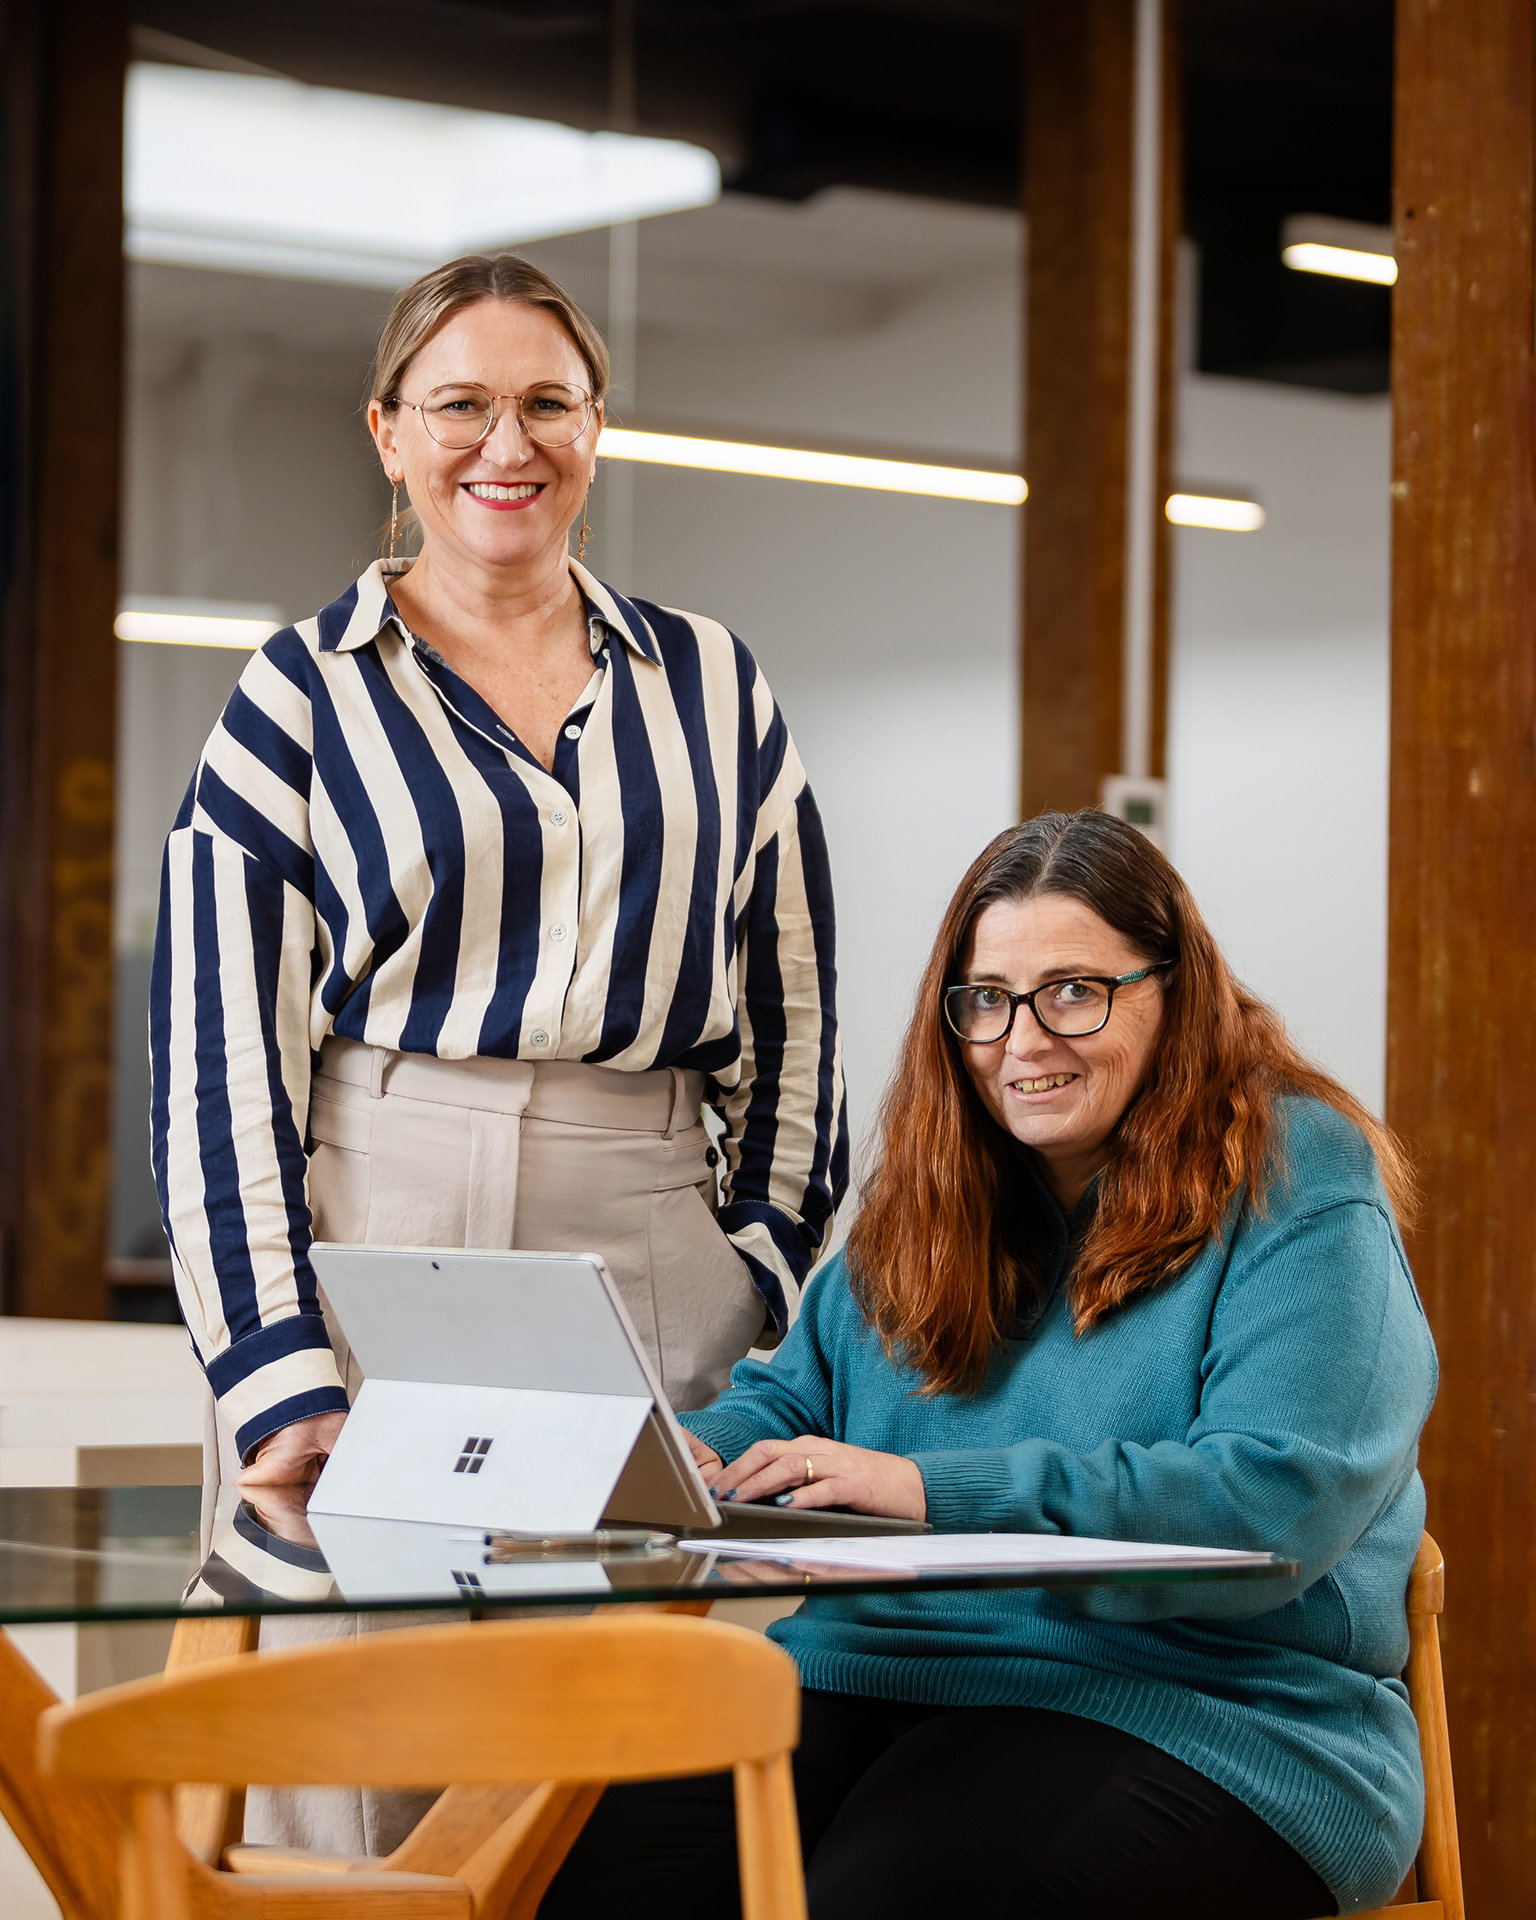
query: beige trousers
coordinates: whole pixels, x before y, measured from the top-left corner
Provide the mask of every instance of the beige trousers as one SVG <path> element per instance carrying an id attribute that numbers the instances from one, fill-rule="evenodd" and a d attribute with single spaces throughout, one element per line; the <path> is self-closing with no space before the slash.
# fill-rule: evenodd
<path id="1" fill-rule="evenodd" d="M 632 1074 L 566 1062 L 444 1061 L 331 1039 L 324 1046 L 311 1094 L 309 1196 L 316 1238 L 358 1244 L 502 1248 L 601 1253 L 674 1406 L 686 1409 L 708 1404 L 762 1331 L 765 1310 L 745 1265 L 715 1223 L 717 1157 L 701 1119 L 703 1077 L 677 1069 Z M 388 1853 L 409 1831 L 434 1796 L 306 1789 L 252 1791 L 248 1797 L 247 1839 L 340 1853 Z M 274 1617 L 262 1622 L 261 1648 L 354 1637 L 358 1633 L 444 1620 L 448 1615 Z M 231 1437 L 220 1422 L 211 1468 L 225 1485 L 239 1473 Z M 329 1329 L 350 1394 L 362 1377 L 337 1327 Z"/>
<path id="2" fill-rule="evenodd" d="M 762 1330 L 765 1310 L 746 1266 L 715 1224 L 717 1155 L 701 1119 L 703 1075 L 674 1069 L 633 1074 L 568 1062 L 442 1061 L 332 1040 L 326 1043 L 311 1094 L 310 1197 L 317 1239 L 363 1243 L 601 1253 L 675 1408 L 708 1405 Z M 352 1391 L 356 1372 L 335 1327 L 330 1330 Z"/>

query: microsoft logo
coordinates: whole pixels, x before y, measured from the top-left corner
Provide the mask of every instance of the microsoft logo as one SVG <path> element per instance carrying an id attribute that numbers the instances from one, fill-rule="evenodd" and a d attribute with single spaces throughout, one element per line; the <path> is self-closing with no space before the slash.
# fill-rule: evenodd
<path id="1" fill-rule="evenodd" d="M 456 1473 L 478 1474 L 493 1443 L 490 1437 L 472 1437 L 466 1439 L 454 1469 Z"/>

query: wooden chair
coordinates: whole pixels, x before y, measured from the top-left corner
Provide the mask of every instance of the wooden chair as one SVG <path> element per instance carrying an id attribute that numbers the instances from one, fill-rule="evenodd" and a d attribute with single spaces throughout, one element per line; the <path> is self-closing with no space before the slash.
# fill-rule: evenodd
<path id="1" fill-rule="evenodd" d="M 479 1881 L 495 1866 L 497 1898 L 487 1897 L 475 1920 L 530 1920 L 541 1895 L 602 1792 L 600 1783 L 546 1781 L 538 1783 L 448 1786 L 404 1843 L 386 1858 L 356 1858 L 238 1845 L 244 1819 L 244 1786 L 180 1784 L 175 1795 L 178 1836 L 196 1861 L 235 1872 L 305 1876 L 310 1884 L 292 1890 L 308 1920 L 326 1920 L 339 1896 L 343 1915 L 357 1882 L 338 1883 L 332 1875 L 403 1873 Z M 61 1701 L 0 1630 L 0 1810 L 53 1895 L 65 1920 L 117 1920 L 121 1912 L 122 1795 L 110 1788 L 42 1771 L 37 1764 L 38 1729 L 44 1715 Z M 167 1673 L 255 1652 L 257 1620 L 210 1615 L 183 1619 L 175 1627 Z M 198 1912 L 249 1912 L 239 1900 L 226 1909 L 203 1885 Z M 699 1610 L 695 1603 L 664 1603 L 664 1611 Z"/>
<path id="2" fill-rule="evenodd" d="M 389 1860 L 365 1862 L 238 1846 L 244 1799 L 241 1786 L 181 1786 L 177 1796 L 178 1826 L 193 1855 L 208 1866 L 227 1865 L 243 1876 L 348 1874 L 347 1894 L 359 1885 L 354 1875 L 387 1871 L 457 1878 L 475 1862 L 502 1861 L 499 1909 L 488 1903 L 475 1912 L 528 1920 L 599 1795 L 599 1786 L 548 1780 L 537 1786 L 459 1784 L 447 1790 L 413 1834 Z M 1444 1556 L 1426 1533 L 1412 1568 L 1407 1597 L 1411 1649 L 1405 1676 L 1419 1731 L 1426 1790 L 1425 1830 L 1417 1861 L 1391 1906 L 1357 1916 L 1355 1920 L 1465 1920 L 1438 1630 L 1444 1599 Z M 115 1909 L 114 1803 L 104 1790 L 19 1772 L 13 1795 L 6 1795 L 7 1769 L 0 1764 L 0 1807 L 40 1866 L 68 1920 L 100 1920 Z M 254 1622 L 218 1618 L 180 1622 L 170 1672 L 254 1645 Z M 13 1763 L 25 1760 L 34 1726 L 56 1699 L 18 1659 L 17 1674 L 0 1693 L 17 1708 L 10 1734 Z M 319 1918 L 331 1912 L 317 1885 L 303 1911 Z M 198 1913 L 255 1911 L 247 1907 L 199 1905 Z M 5 1716 L 0 1713 L 0 1756 L 7 1750 Z M 0 1634 L 0 1664 L 10 1649 Z"/>
<path id="3" fill-rule="evenodd" d="M 217 1873 L 180 1843 L 172 1798 L 178 1782 L 424 1787 L 451 1778 L 470 1791 L 521 1779 L 586 1785 L 576 1831 L 603 1782 L 734 1770 L 744 1920 L 805 1920 L 805 1900 L 789 1756 L 798 1736 L 798 1685 L 793 1662 L 759 1635 L 703 1620 L 619 1617 L 402 1631 L 357 1642 L 230 1659 L 103 1691 L 42 1715 L 39 1744 L 44 1770 L 119 1794 L 124 1835 L 121 1920 L 468 1920 L 506 1911 L 504 1872 L 515 1857 L 517 1914 L 532 1914 L 574 1835 L 551 1832 L 541 1869 L 530 1872 L 517 1818 L 507 1822 L 453 1877 L 395 1872 Z M 537 1819 L 538 1788 L 527 1799 Z"/>
<path id="4" fill-rule="evenodd" d="M 1354 1916 L 1354 1920 L 1465 1920 L 1449 1739 L 1437 1620 L 1444 1609 L 1444 1559 L 1437 1543 L 1425 1532 L 1410 1573 L 1407 1600 L 1410 1648 L 1405 1677 L 1418 1728 L 1426 1792 L 1424 1835 L 1414 1867 L 1391 1905 Z"/>

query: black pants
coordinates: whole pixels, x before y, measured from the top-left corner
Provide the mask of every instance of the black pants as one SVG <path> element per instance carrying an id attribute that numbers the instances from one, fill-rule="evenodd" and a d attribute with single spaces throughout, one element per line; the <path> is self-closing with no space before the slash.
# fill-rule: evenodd
<path id="1" fill-rule="evenodd" d="M 1311 1920 L 1337 1910 L 1328 1888 L 1294 1850 L 1240 1802 L 1193 1770 L 1132 1736 L 1075 1716 L 1024 1708 L 929 1708 L 807 1690 L 794 1773 L 811 1920 L 937 1920 L 937 1916 L 1000 1920 Z M 740 1920 L 732 1783 L 725 1775 L 610 1787 L 539 1908 L 539 1920 L 582 1920 L 613 1912 L 632 1920 Z"/>

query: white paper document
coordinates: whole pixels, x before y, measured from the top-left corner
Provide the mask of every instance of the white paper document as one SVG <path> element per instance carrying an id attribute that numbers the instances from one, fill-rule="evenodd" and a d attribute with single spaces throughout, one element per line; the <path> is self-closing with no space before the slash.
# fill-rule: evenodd
<path id="1" fill-rule="evenodd" d="M 681 1539 L 677 1544 L 682 1551 L 711 1552 L 724 1557 L 772 1558 L 804 1565 L 915 1573 L 987 1571 L 1061 1573 L 1089 1571 L 1206 1569 L 1217 1563 L 1238 1567 L 1268 1566 L 1273 1560 L 1270 1554 L 1227 1549 L 1038 1534 L 958 1533 L 950 1534 L 800 1538 Z"/>

